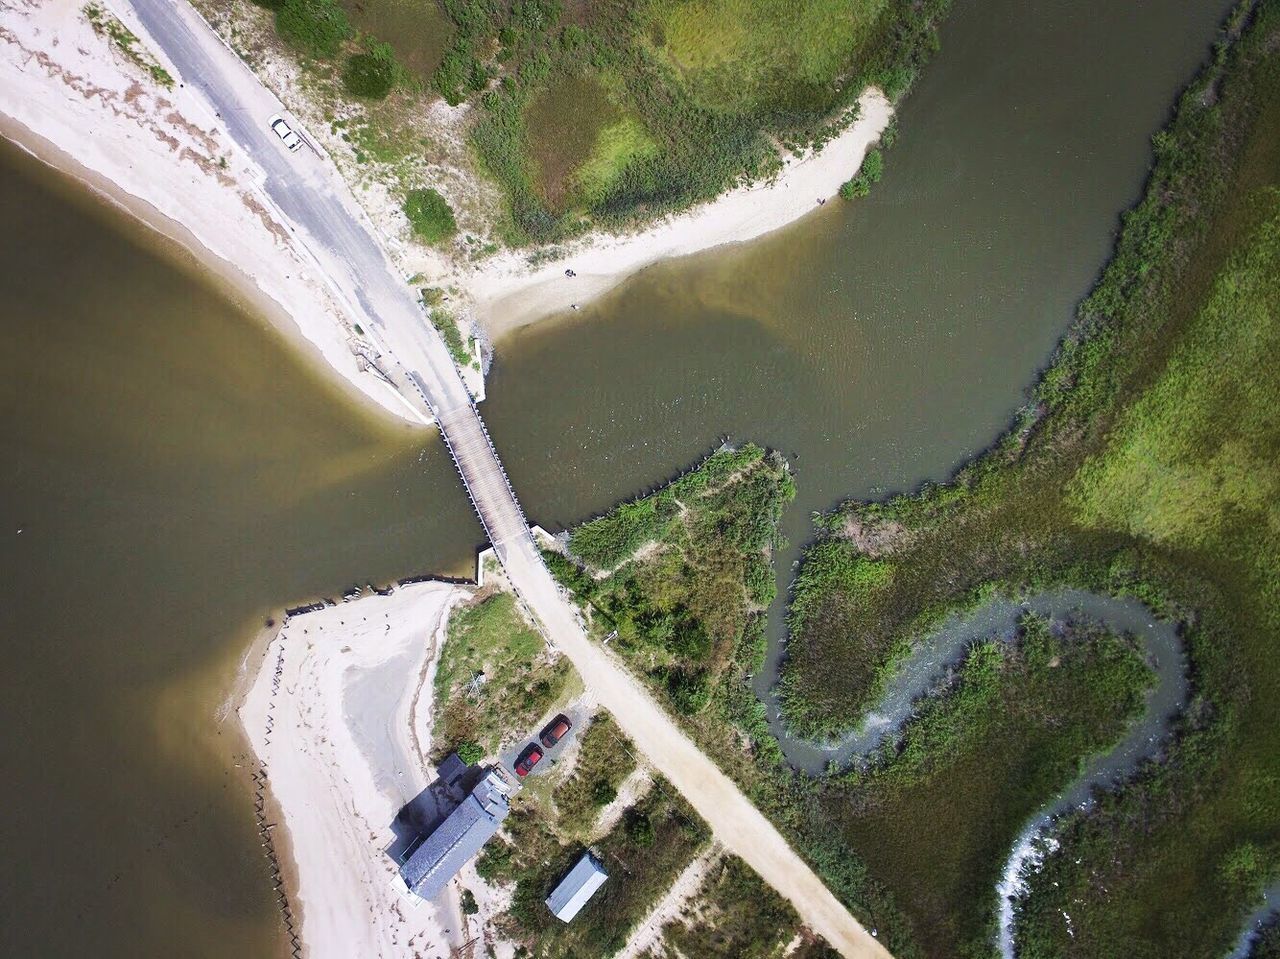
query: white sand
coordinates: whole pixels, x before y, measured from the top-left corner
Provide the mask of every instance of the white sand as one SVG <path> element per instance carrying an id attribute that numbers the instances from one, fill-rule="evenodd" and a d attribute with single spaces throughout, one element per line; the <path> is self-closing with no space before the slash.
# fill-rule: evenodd
<path id="1" fill-rule="evenodd" d="M 892 106 L 880 91 L 870 87 L 859 100 L 859 117 L 819 151 L 788 161 L 783 171 L 770 181 L 736 189 L 712 202 L 673 217 L 633 235 L 618 237 L 596 234 L 576 244 L 571 252 L 531 269 L 524 253 L 507 252 L 482 263 L 475 274 L 462 280 L 474 300 L 477 317 L 493 338 L 546 316 L 585 304 L 617 285 L 628 276 L 660 260 L 692 254 L 726 244 L 754 239 L 791 223 L 818 208 L 818 201 L 834 198 L 842 184 L 857 172 L 867 151 L 875 144 L 893 116 Z M 577 272 L 574 278 L 565 277 L 566 267 Z"/>
<path id="2" fill-rule="evenodd" d="M 249 740 L 268 773 L 269 788 L 282 809 L 296 863 L 302 936 L 309 959 L 364 957 L 445 957 L 460 931 L 455 908 L 438 913 L 430 904 L 413 905 L 392 888 L 396 867 L 383 851 L 393 838 L 390 826 L 400 808 L 428 785 L 431 699 L 436 658 L 451 605 L 469 595 L 467 590 L 438 582 L 401 587 L 387 598 L 375 595 L 291 619 L 267 648 L 239 714 Z M 277 683 L 275 673 L 279 662 L 284 665 Z"/>
<path id="3" fill-rule="evenodd" d="M 79 178 L 196 253 L 202 263 L 233 280 L 259 303 L 269 320 L 318 351 L 325 365 L 382 408 L 419 422 L 397 394 L 372 374 L 360 371 L 351 344 L 353 333 L 306 255 L 294 245 L 288 227 L 256 184 L 261 172 L 239 150 L 203 101 L 182 87 L 166 90 L 94 31 L 75 0 L 1 0 L 0 5 L 0 132 L 43 160 Z M 135 21 L 127 4 L 101 4 L 139 36 L 146 52 L 177 78 L 178 73 Z"/>

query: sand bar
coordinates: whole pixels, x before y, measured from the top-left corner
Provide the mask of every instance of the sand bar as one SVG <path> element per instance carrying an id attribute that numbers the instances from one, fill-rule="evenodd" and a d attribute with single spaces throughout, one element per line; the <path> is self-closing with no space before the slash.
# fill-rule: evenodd
<path id="1" fill-rule="evenodd" d="M 618 285 L 625 278 L 660 260 L 688 255 L 731 243 L 748 241 L 795 222 L 838 194 L 840 186 L 857 172 L 867 151 L 876 143 L 894 115 L 892 105 L 878 89 L 868 88 L 859 99 L 858 118 L 821 149 L 789 160 L 783 170 L 772 180 L 734 189 L 714 201 L 668 218 L 633 235 L 617 236 L 594 234 L 572 245 L 565 254 L 531 268 L 524 252 L 506 252 L 482 263 L 474 274 L 461 280 L 473 299 L 478 319 L 493 338 L 547 316 L 581 306 Z M 572 269 L 577 275 L 569 279 L 564 270 Z"/>
<path id="2" fill-rule="evenodd" d="M 352 347 L 352 330 L 326 285 L 258 184 L 262 172 L 243 154 L 204 101 L 180 85 L 180 75 L 136 22 L 127 4 L 101 4 L 140 38 L 143 48 L 177 79 L 170 90 L 123 57 L 107 37 L 98 35 L 74 0 L 27 1 L 0 6 L 0 133 L 50 165 L 84 182 L 87 187 L 190 250 L 204 267 L 229 281 L 273 324 L 365 399 L 398 416 L 421 422 L 395 391 L 369 372 L 362 372 Z"/>

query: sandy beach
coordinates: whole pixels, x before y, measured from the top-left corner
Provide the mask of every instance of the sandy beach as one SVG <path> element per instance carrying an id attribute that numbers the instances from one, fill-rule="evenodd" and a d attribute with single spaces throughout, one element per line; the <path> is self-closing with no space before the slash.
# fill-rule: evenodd
<path id="1" fill-rule="evenodd" d="M 430 581 L 400 588 L 388 597 L 374 595 L 290 619 L 257 660 L 245 666 L 256 673 L 238 712 L 246 734 L 267 775 L 267 785 L 283 813 L 298 879 L 297 904 L 306 954 L 310 959 L 401 956 L 444 957 L 460 940 L 460 918 L 454 909 L 412 904 L 394 890 L 395 864 L 383 852 L 394 837 L 390 826 L 400 808 L 428 785 L 430 719 L 435 663 L 450 608 L 467 595 L 467 589 Z"/>
<path id="2" fill-rule="evenodd" d="M 6 1 L 0 5 L 0 133 L 48 164 L 84 182 L 86 186 L 190 250 L 203 266 L 229 282 L 265 317 L 369 402 L 399 417 L 421 422 L 395 391 L 370 372 L 362 372 L 354 348 L 354 330 L 309 259 L 292 240 L 290 227 L 275 211 L 258 184 L 260 170 L 240 151 L 204 102 L 181 86 L 178 72 L 131 18 L 128 5 L 103 6 L 141 38 L 145 48 L 176 80 L 170 90 L 123 57 L 107 37 L 98 35 L 74 0 Z"/>
<path id="3" fill-rule="evenodd" d="M 595 234 L 573 244 L 568 253 L 530 268 L 526 253 L 506 252 L 486 261 L 462 281 L 473 300 L 477 318 L 495 340 L 505 333 L 552 314 L 583 305 L 618 285 L 627 277 L 659 261 L 753 239 L 790 224 L 819 208 L 819 204 L 837 196 L 841 185 L 856 174 L 867 151 L 876 143 L 894 115 L 892 106 L 880 91 L 870 87 L 860 98 L 858 118 L 820 150 L 798 158 L 789 158 L 783 171 L 769 181 L 735 189 L 712 202 L 668 218 L 635 234 L 623 236 Z M 564 270 L 572 269 L 577 276 L 567 277 Z"/>
<path id="4" fill-rule="evenodd" d="M 102 5 L 141 38 L 143 46 L 176 80 L 168 90 L 127 60 L 93 29 L 74 0 L 7 1 L 0 13 L 0 133 L 104 195 L 191 250 L 203 264 L 234 284 L 264 315 L 379 408 L 415 422 L 422 420 L 387 383 L 363 369 L 357 351 L 377 351 L 356 334 L 348 303 L 355 291 L 343 290 L 339 300 L 260 185 L 262 172 L 239 148 L 205 100 L 182 86 L 180 73 L 149 39 L 126 3 Z M 860 97 L 858 118 L 820 150 L 786 160 L 783 170 L 771 180 L 736 189 L 717 199 L 628 235 L 592 234 L 569 245 L 563 255 L 530 268 L 527 251 L 509 251 L 451 272 L 475 318 L 493 340 L 511 330 L 593 300 L 652 263 L 756 238 L 800 219 L 837 194 L 893 117 L 892 106 L 878 90 L 869 89 Z M 422 254 L 404 232 L 403 215 L 367 190 L 348 196 L 348 206 L 361 208 L 389 245 L 388 253 L 406 275 L 422 266 Z M 269 93 L 246 86 L 246 95 L 258 93 L 264 117 L 274 109 Z M 298 84 L 287 84 L 279 91 L 287 100 L 298 95 Z M 286 104 L 306 114 L 307 103 Z"/>

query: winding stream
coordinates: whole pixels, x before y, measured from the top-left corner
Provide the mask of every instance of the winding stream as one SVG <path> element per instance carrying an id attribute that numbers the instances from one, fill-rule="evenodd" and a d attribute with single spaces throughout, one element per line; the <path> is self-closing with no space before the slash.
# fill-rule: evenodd
<path id="1" fill-rule="evenodd" d="M 1250 959 L 1258 936 L 1263 927 L 1280 915 L 1280 881 L 1264 890 L 1261 902 L 1249 916 L 1227 959 Z"/>
<path id="2" fill-rule="evenodd" d="M 949 670 L 960 665 L 972 643 L 995 636 L 1007 642 L 1015 638 L 1019 619 L 1029 611 L 1056 624 L 1072 620 L 1097 622 L 1114 632 L 1132 634 L 1140 643 L 1157 681 L 1147 696 L 1145 711 L 1113 749 L 1088 761 L 1081 775 L 1035 814 L 1019 834 L 1004 865 L 999 886 L 999 947 L 1003 959 L 1014 959 L 1014 911 L 1017 898 L 1026 891 L 1024 877 L 1056 845 L 1050 834 L 1057 817 L 1074 808 L 1089 808 L 1095 789 L 1115 786 L 1133 774 L 1141 763 L 1159 753 L 1174 718 L 1186 703 L 1189 687 L 1186 657 L 1175 624 L 1155 618 L 1149 609 L 1135 599 L 1113 597 L 1076 589 L 1060 589 L 1041 593 L 1023 600 L 995 599 L 971 613 L 952 615 L 909 656 L 861 727 L 837 742 L 819 745 L 787 734 L 782 740 L 785 754 L 797 767 L 816 774 L 827 763 L 845 764 L 867 758 L 910 719 L 915 705 Z"/>

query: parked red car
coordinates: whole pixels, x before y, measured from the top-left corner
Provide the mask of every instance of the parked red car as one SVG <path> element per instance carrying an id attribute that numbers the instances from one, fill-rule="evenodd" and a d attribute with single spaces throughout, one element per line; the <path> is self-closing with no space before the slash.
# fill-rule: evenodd
<path id="1" fill-rule="evenodd" d="M 554 747 L 572 727 L 572 722 L 562 713 L 554 718 L 542 732 L 539 737 L 542 744 L 547 750 Z"/>
<path id="2" fill-rule="evenodd" d="M 523 777 L 527 776 L 531 771 L 544 756 L 543 752 L 536 744 L 530 744 L 520 755 L 516 762 L 514 767 L 518 776 Z"/>

